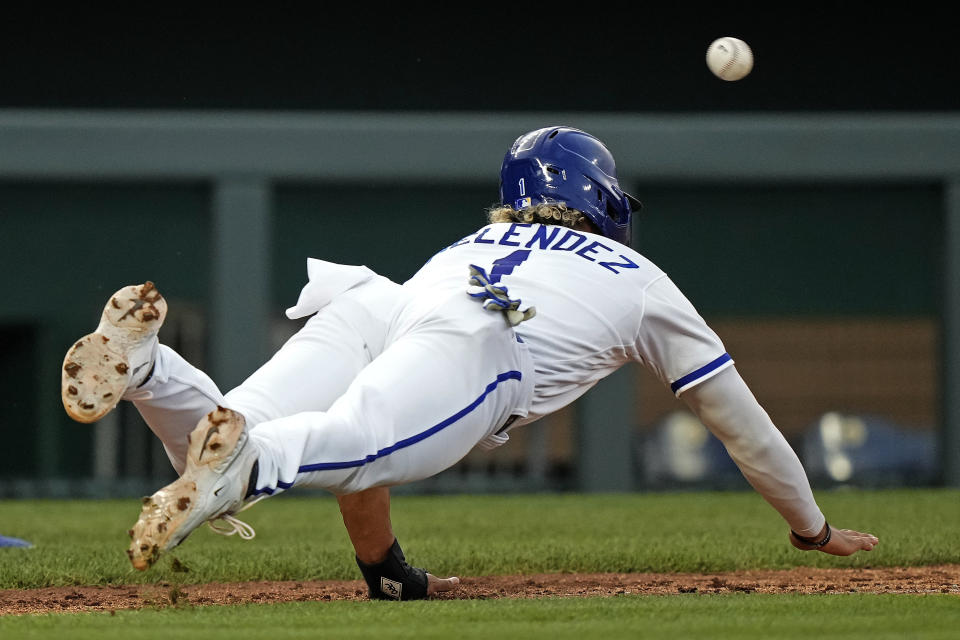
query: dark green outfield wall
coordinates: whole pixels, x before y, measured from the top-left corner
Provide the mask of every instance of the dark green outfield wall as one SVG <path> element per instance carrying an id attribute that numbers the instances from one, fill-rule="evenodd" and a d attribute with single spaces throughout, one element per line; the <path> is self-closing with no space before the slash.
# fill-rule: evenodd
<path id="1" fill-rule="evenodd" d="M 937 313 L 942 259 L 943 198 L 939 186 L 860 186 L 702 187 L 654 185 L 635 189 L 646 205 L 635 227 L 635 247 L 666 271 L 706 315 L 863 314 L 915 315 Z M 399 281 L 408 277 L 439 247 L 449 244 L 484 223 L 484 208 L 497 198 L 496 190 L 441 188 L 354 188 L 282 185 L 276 193 L 273 299 L 280 308 L 294 303 L 305 278 L 305 256 L 368 266 Z"/>
<path id="2" fill-rule="evenodd" d="M 183 296 L 196 298 L 205 294 L 208 286 L 209 192 L 203 185 L 157 184 L 70 184 L 45 182 L 34 184 L 0 184 L 0 250 L 5 268 L 0 273 L 0 289 L 5 295 L 0 304 L 0 318 L 59 314 L 58 325 L 83 315 L 63 305 L 80 304 L 93 300 L 100 306 L 116 284 L 145 278 L 176 283 Z M 86 316 L 96 316 L 91 308 Z"/>
<path id="3" fill-rule="evenodd" d="M 453 243 L 485 223 L 484 209 L 499 197 L 495 183 L 492 189 L 441 187 L 354 187 L 310 185 L 279 185 L 275 198 L 275 236 L 278 241 L 274 246 L 274 300 L 279 307 L 291 306 L 295 302 L 306 277 L 306 256 L 340 263 L 363 264 L 396 281 L 406 280 L 439 249 Z"/>
<path id="4" fill-rule="evenodd" d="M 0 185 L 0 341 L 0 383 L 4 404 L 1 421 L 6 445 L 0 449 L 0 477 L 32 475 L 82 475 L 90 472 L 92 428 L 71 422 L 64 414 L 59 396 L 59 371 L 63 355 L 73 340 L 95 329 L 106 298 L 121 286 L 151 279 L 175 292 L 175 297 L 202 301 L 209 287 L 209 199 L 206 187 L 185 185 L 135 184 L 96 185 L 43 183 L 35 184 Z"/>
<path id="5" fill-rule="evenodd" d="M 644 190 L 645 213 L 637 226 L 638 249 L 666 270 L 705 314 L 712 316 L 764 315 L 829 315 L 842 314 L 925 315 L 939 312 L 943 250 L 943 197 L 939 186 L 808 186 L 781 187 L 671 188 L 654 187 Z"/>

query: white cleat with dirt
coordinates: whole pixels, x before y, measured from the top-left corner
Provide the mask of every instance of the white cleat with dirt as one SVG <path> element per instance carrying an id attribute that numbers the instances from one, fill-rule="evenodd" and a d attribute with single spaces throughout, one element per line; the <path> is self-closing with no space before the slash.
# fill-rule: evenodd
<path id="1" fill-rule="evenodd" d="M 167 304 L 151 281 L 143 284 L 127 286 L 116 292 L 107 302 L 96 330 L 77 341 L 67 352 L 63 361 L 61 395 L 64 408 L 71 418 L 82 423 L 91 423 L 100 419 L 115 407 L 127 389 L 141 383 L 150 373 L 158 345 L 157 333 L 167 314 Z"/>
<path id="2" fill-rule="evenodd" d="M 237 531 L 247 540 L 255 535 L 250 527 L 231 516 L 256 502 L 245 500 L 250 475 L 256 460 L 257 452 L 249 440 L 243 415 L 219 406 L 202 419 L 190 435 L 186 469 L 180 478 L 143 500 L 142 511 L 138 521 L 129 532 L 131 543 L 127 553 L 134 568 L 144 570 L 150 568 L 163 553 L 178 545 L 195 529 L 206 522 L 220 519 L 235 530 L 227 531 L 210 524 L 215 531 L 229 535 Z"/>

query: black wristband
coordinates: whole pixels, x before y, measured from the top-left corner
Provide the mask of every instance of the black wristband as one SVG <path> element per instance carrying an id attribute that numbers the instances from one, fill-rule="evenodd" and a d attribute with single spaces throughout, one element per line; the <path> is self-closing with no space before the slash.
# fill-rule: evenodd
<path id="1" fill-rule="evenodd" d="M 374 564 L 366 564 L 356 558 L 357 563 L 369 589 L 369 595 L 370 599 L 393 600 L 408 600 L 423 599 L 427 597 L 427 576 L 425 570 L 410 566 L 407 562 L 396 538 L 387 554 L 386 559 L 380 563 Z"/>
<path id="2" fill-rule="evenodd" d="M 832 535 L 832 530 L 829 523 L 825 523 L 826 533 L 824 537 L 819 541 L 815 541 L 815 539 L 801 536 L 791 529 L 791 534 L 798 540 L 803 543 L 811 546 L 815 548 L 821 548 L 827 544 L 830 540 Z"/>

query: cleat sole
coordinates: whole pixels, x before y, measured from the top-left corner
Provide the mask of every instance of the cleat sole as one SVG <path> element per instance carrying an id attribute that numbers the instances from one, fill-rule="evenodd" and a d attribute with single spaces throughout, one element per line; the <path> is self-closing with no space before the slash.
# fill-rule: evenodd
<path id="1" fill-rule="evenodd" d="M 167 304 L 153 283 L 149 281 L 143 284 L 124 287 L 111 296 L 104 308 L 98 330 L 81 338 L 67 352 L 63 360 L 61 380 L 61 398 L 65 411 L 73 420 L 83 423 L 94 423 L 108 413 L 117 405 L 135 373 L 130 370 L 129 354 L 157 331 L 166 317 Z"/>
<path id="2" fill-rule="evenodd" d="M 68 350 L 63 363 L 61 380 L 62 386 L 61 396 L 64 408 L 69 416 L 76 421 L 83 423 L 91 423 L 97 421 L 116 406 L 125 390 L 129 380 L 129 366 L 124 356 L 109 348 L 109 339 L 97 332 L 83 337 Z"/>
<path id="3" fill-rule="evenodd" d="M 240 453 L 247 439 L 244 418 L 239 414 L 221 407 L 206 415 L 190 435 L 186 467 L 182 476 L 151 496 L 143 499 L 140 517 L 129 533 L 131 540 L 127 553 L 133 568 L 143 571 L 153 566 L 163 553 L 179 545 L 198 526 L 229 511 L 232 503 L 223 498 L 224 502 L 216 504 L 222 488 L 216 487 L 223 473 Z M 210 512 L 198 515 L 204 509 Z"/>

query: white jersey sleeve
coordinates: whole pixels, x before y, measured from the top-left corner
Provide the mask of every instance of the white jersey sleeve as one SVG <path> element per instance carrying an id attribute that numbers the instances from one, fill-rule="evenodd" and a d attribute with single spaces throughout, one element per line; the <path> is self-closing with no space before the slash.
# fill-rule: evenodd
<path id="1" fill-rule="evenodd" d="M 720 338 L 709 326 L 679 289 L 667 276 L 663 275 L 647 285 L 644 291 L 643 314 L 636 346 L 643 363 L 677 396 L 686 390 L 712 377 L 733 364 L 732 358 L 727 354 Z"/>
<path id="2" fill-rule="evenodd" d="M 820 532 L 826 520 L 815 500 L 803 467 L 798 457 L 744 382 L 734 367 L 730 367 L 726 372 L 684 394 L 683 399 L 706 427 L 720 440 L 747 480 L 781 515 L 795 532 L 801 535 L 814 536 Z"/>

